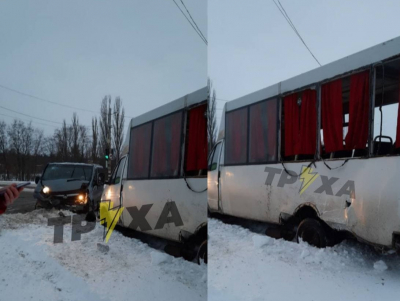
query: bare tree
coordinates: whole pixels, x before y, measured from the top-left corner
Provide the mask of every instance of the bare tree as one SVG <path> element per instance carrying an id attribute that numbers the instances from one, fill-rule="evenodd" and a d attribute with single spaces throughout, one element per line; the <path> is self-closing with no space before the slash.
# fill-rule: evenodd
<path id="1" fill-rule="evenodd" d="M 33 132 L 33 145 L 32 149 L 33 161 L 33 166 L 31 169 L 35 176 L 38 172 L 37 168 L 38 164 L 38 158 L 42 152 L 43 150 L 43 145 L 44 135 L 43 130 L 38 129 L 34 129 Z"/>
<path id="2" fill-rule="evenodd" d="M 53 135 L 52 137 L 45 137 L 43 140 L 43 150 L 44 154 L 50 158 L 54 157 L 57 153 L 57 146 L 56 139 Z"/>
<path id="3" fill-rule="evenodd" d="M 75 162 L 79 161 L 80 157 L 80 130 L 79 119 L 76 112 L 74 112 L 72 118 L 72 124 L 69 131 L 70 131 L 70 143 L 72 159 Z"/>
<path id="4" fill-rule="evenodd" d="M 4 168 L 2 172 L 3 179 L 9 179 L 9 168 L 7 160 L 8 154 L 8 144 L 7 129 L 7 125 L 4 121 L 0 121 L 0 145 L 1 161 Z"/>
<path id="5" fill-rule="evenodd" d="M 99 142 L 98 135 L 98 122 L 97 117 L 93 117 L 92 120 L 92 136 L 91 155 L 92 161 L 93 163 L 97 163 L 98 155 L 98 146 Z"/>
<path id="6" fill-rule="evenodd" d="M 121 148 L 123 141 L 123 134 L 125 118 L 125 114 L 120 97 L 116 97 L 114 105 L 113 122 L 112 126 L 113 128 L 113 146 L 115 150 L 116 154 L 116 162 L 118 162 L 120 158 Z"/>
<path id="7" fill-rule="evenodd" d="M 28 164 L 33 148 L 33 136 L 34 130 L 30 121 L 26 126 L 23 127 L 22 142 L 22 173 L 21 178 L 22 180 L 26 180 L 30 177 L 30 173 L 28 168 Z"/>
<path id="8" fill-rule="evenodd" d="M 22 170 L 22 164 L 23 166 L 22 159 L 23 154 L 22 149 L 23 137 L 24 127 L 25 127 L 23 122 L 18 120 L 14 120 L 12 124 L 13 125 L 9 125 L 7 131 L 9 139 L 10 146 L 10 150 L 14 152 L 17 165 L 17 170 L 16 174 L 17 178 L 21 178 L 23 173 Z"/>
<path id="9" fill-rule="evenodd" d="M 215 88 L 214 90 L 212 86 L 212 82 L 209 78 L 208 81 L 208 96 L 207 117 L 207 125 L 208 147 L 208 152 L 211 152 L 216 142 L 217 137 L 216 118 L 216 93 Z"/>
<path id="10" fill-rule="evenodd" d="M 102 101 L 101 105 L 100 114 L 100 143 L 101 147 L 100 152 L 104 152 L 106 148 L 108 148 L 107 144 L 108 134 L 109 124 L 108 113 L 108 109 L 110 105 L 111 107 L 111 96 L 105 96 Z"/>

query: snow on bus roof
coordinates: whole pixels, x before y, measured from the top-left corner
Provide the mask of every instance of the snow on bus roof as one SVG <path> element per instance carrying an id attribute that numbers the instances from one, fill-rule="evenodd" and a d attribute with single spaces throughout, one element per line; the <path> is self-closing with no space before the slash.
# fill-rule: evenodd
<path id="1" fill-rule="evenodd" d="M 134 127 L 147 122 L 169 114 L 170 113 L 174 112 L 189 106 L 194 105 L 203 101 L 207 100 L 207 86 L 177 99 L 157 108 L 136 117 L 131 119 L 130 126 Z"/>
<path id="2" fill-rule="evenodd" d="M 337 76 L 393 57 L 400 54 L 400 37 L 398 37 L 382 43 L 366 49 L 338 60 L 301 74 L 276 84 L 241 97 L 226 103 L 225 110 L 230 111 L 250 104 L 258 101 L 296 90 Z"/>

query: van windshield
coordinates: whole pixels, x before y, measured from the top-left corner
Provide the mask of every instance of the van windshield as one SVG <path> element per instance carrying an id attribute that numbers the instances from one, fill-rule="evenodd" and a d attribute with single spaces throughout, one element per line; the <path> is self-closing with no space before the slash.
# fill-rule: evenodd
<path id="1" fill-rule="evenodd" d="M 78 165 L 56 164 L 50 164 L 46 169 L 42 178 L 44 180 L 50 180 L 69 179 L 73 179 L 85 181 L 90 181 L 92 174 L 93 166 Z"/>

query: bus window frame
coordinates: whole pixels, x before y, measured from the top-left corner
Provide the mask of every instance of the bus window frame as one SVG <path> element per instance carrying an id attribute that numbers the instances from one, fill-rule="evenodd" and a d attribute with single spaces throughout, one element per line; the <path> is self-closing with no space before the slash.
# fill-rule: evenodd
<path id="1" fill-rule="evenodd" d="M 180 109 L 175 111 L 159 117 L 138 125 L 130 128 L 130 132 L 129 143 L 129 152 L 131 145 L 131 139 L 132 135 L 131 134 L 133 129 L 148 123 L 152 123 L 150 148 L 149 161 L 149 171 L 147 177 L 136 178 L 132 178 L 128 177 L 128 169 L 127 172 L 127 180 L 133 181 L 138 180 L 147 180 L 170 179 L 176 179 L 183 178 L 182 169 L 182 159 L 184 155 L 184 150 L 182 149 L 184 141 L 184 130 L 183 126 L 184 124 L 184 119 L 186 115 L 187 108 L 183 108 L 185 109 Z M 179 161 L 178 176 L 155 177 L 151 177 L 152 158 L 153 152 L 154 125 L 156 121 L 177 113 L 181 112 L 181 122 L 180 141 L 179 154 L 179 158 L 178 163 Z M 130 156 L 128 156 L 128 163 L 129 165 Z"/>
<path id="2" fill-rule="evenodd" d="M 280 153 L 279 155 L 280 147 L 280 141 L 279 137 L 280 129 L 280 121 L 281 119 L 279 115 L 280 113 L 280 109 L 281 97 L 278 95 L 266 98 L 250 104 L 245 106 L 240 107 L 229 111 L 225 113 L 225 136 L 224 140 L 226 145 L 227 121 L 226 115 L 232 112 L 243 109 L 247 110 L 247 130 L 246 153 L 246 162 L 242 163 L 226 163 L 227 153 L 227 148 L 225 145 L 224 150 L 224 166 L 239 166 L 256 165 L 271 164 L 275 164 L 279 162 L 280 158 Z M 249 152 L 250 146 L 250 106 L 256 105 L 265 101 L 270 101 L 275 99 L 276 103 L 276 127 L 277 129 L 275 142 L 276 160 L 268 161 L 253 162 L 249 162 L 249 158 L 250 154 Z"/>

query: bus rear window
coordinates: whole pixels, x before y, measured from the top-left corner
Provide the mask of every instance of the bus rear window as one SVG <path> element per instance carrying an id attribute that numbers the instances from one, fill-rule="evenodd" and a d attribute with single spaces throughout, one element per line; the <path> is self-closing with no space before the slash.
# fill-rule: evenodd
<path id="1" fill-rule="evenodd" d="M 152 148 L 152 160 L 150 178 L 158 178 L 179 177 L 180 158 L 181 148 L 182 124 L 182 113 L 181 111 L 154 121 L 153 139 Z"/>

